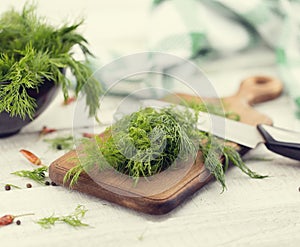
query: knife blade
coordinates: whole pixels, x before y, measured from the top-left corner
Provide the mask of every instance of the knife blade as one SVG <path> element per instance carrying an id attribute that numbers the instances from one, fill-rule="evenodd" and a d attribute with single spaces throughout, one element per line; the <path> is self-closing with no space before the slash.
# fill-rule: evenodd
<path id="1" fill-rule="evenodd" d="M 243 146 L 251 148 L 255 148 L 259 143 L 263 143 L 269 150 L 281 155 L 294 159 L 300 160 L 300 133 L 276 127 L 261 124 L 254 126 L 212 114 L 213 113 L 200 112 L 198 119 L 197 128 L 202 131 L 210 133 L 225 140 L 234 142 Z M 158 100 L 142 100 L 142 106 L 149 107 L 159 108 L 171 106 L 174 106 L 180 110 L 188 109 L 192 111 L 192 109 L 187 107 Z"/>

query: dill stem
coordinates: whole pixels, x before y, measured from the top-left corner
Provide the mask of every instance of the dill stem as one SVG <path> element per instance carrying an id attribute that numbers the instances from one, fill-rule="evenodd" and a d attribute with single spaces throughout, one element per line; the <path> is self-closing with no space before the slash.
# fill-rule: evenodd
<path id="1" fill-rule="evenodd" d="M 25 216 L 36 215 L 33 213 L 27 213 L 25 214 L 15 215 L 14 218 L 16 218 Z"/>

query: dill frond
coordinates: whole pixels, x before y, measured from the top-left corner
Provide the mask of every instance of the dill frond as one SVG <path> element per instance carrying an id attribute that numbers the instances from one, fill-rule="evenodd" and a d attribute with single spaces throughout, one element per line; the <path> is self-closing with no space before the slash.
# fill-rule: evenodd
<path id="1" fill-rule="evenodd" d="M 224 157 L 231 162 L 233 162 L 231 163 L 239 168 L 239 169 L 250 177 L 253 178 L 264 178 L 269 176 L 257 174 L 258 173 L 254 172 L 246 166 L 238 152 L 232 147 L 230 146 L 224 146 L 224 148 L 223 152 L 226 156 Z"/>
<path id="2" fill-rule="evenodd" d="M 43 184 L 44 184 L 45 179 L 46 175 L 46 172 L 48 172 L 48 168 L 47 166 L 43 166 L 38 168 L 37 168 L 31 171 L 29 170 L 22 170 L 11 173 L 12 174 L 22 177 L 25 177 L 30 179 L 38 183 Z"/>
<path id="3" fill-rule="evenodd" d="M 77 183 L 80 176 L 84 171 L 83 167 L 79 164 L 73 167 L 69 170 L 68 171 L 65 175 L 63 180 L 63 184 L 67 184 L 65 183 L 70 182 L 69 186 L 72 187 Z"/>
<path id="4" fill-rule="evenodd" d="M 88 226 L 88 224 L 82 222 L 81 220 L 85 215 L 87 211 L 84 206 L 80 205 L 78 205 L 75 210 L 74 212 L 69 215 L 63 216 L 55 216 L 53 215 L 49 217 L 42 218 L 35 222 L 38 224 L 42 227 L 46 229 L 48 229 L 55 225 L 57 222 L 65 223 L 73 227 L 77 227 Z"/>
<path id="5" fill-rule="evenodd" d="M 49 143 L 52 149 L 57 150 L 71 150 L 74 146 L 74 138 L 71 136 L 61 136 L 63 137 L 58 137 L 50 139 L 49 138 L 42 140 L 45 142 Z"/>

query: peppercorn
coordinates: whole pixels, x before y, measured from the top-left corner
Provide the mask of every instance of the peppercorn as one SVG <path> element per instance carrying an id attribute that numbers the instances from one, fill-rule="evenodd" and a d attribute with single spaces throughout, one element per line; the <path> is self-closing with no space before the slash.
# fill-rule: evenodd
<path id="1" fill-rule="evenodd" d="M 46 186 L 49 186 L 50 184 L 49 180 L 48 182 L 47 180 L 45 183 Z"/>
<path id="2" fill-rule="evenodd" d="M 27 188 L 31 188 L 33 186 L 29 183 L 27 183 L 26 186 Z"/>
<path id="3" fill-rule="evenodd" d="M 52 181 L 51 184 L 53 186 L 57 186 L 57 184 L 56 183 Z"/>
<path id="4" fill-rule="evenodd" d="M 62 145 L 61 144 L 57 144 L 56 149 L 58 150 L 62 150 Z"/>
<path id="5" fill-rule="evenodd" d="M 21 225 L 21 221 L 19 220 L 17 220 L 16 223 L 17 225 Z"/>
<path id="6" fill-rule="evenodd" d="M 11 191 L 11 186 L 8 184 L 5 185 L 5 190 L 9 191 L 10 189 Z"/>

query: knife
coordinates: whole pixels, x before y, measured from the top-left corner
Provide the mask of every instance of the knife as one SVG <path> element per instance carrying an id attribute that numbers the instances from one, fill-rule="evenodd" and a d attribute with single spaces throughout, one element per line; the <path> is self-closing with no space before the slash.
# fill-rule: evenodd
<path id="1" fill-rule="evenodd" d="M 296 160 L 300 160 L 300 133 L 272 126 L 261 124 L 254 126 L 209 113 L 204 112 L 200 112 L 197 125 L 197 128 L 202 131 L 208 132 L 222 139 L 234 142 L 243 146 L 250 148 L 255 148 L 259 143 L 263 143 L 270 151 Z M 145 100 L 141 101 L 143 107 L 163 108 L 162 107 L 174 106 L 180 110 L 187 109 L 193 110 L 184 106 L 174 105 L 174 104 L 158 100 Z"/>

